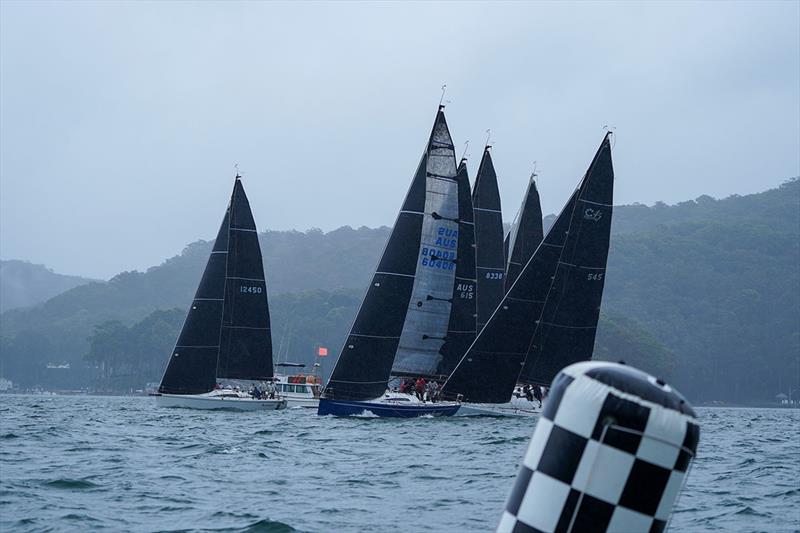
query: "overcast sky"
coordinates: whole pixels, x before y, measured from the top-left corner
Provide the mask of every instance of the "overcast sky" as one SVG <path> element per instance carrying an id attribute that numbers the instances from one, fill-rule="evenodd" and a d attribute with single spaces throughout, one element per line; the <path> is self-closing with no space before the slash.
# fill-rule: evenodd
<path id="1" fill-rule="evenodd" d="M 106 278 L 124 270 L 147 268 L 178 252 L 190 241 L 213 238 L 228 199 L 237 161 L 260 229 L 392 225 L 428 136 L 443 82 L 447 84 L 447 118 L 457 146 L 469 139 L 473 179 L 489 127 L 506 220 L 514 217 L 534 161 L 538 164 L 544 212 L 557 212 L 584 172 L 608 124 L 615 127 L 616 203 L 672 203 L 707 194 L 717 197 L 761 191 L 800 173 L 800 2 L 602 3 L 369 3 L 1 2 L 0 7 L 0 256 L 42 262 L 60 272 Z"/>

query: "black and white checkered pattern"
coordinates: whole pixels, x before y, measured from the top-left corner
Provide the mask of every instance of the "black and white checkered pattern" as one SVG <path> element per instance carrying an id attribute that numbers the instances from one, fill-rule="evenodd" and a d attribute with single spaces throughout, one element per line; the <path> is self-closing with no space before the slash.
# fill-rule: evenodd
<path id="1" fill-rule="evenodd" d="M 566 367 L 555 379 L 497 529 L 497 533 L 540 533 L 602 531 L 628 533 L 663 531 L 696 451 L 699 429 L 694 411 L 677 392 L 649 375 L 627 366 L 602 362 L 585 362 Z"/>

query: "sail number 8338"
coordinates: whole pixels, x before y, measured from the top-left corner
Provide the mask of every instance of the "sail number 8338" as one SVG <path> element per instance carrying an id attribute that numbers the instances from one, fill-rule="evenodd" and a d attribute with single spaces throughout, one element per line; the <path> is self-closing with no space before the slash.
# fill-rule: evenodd
<path id="1" fill-rule="evenodd" d="M 263 290 L 263 288 L 259 286 L 250 286 L 242 285 L 238 288 L 240 293 L 244 293 L 261 294 Z"/>

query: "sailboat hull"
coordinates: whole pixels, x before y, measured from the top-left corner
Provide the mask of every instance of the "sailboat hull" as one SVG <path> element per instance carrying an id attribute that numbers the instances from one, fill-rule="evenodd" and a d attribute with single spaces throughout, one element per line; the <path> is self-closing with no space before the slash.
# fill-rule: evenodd
<path id="1" fill-rule="evenodd" d="M 260 400 L 249 398 L 233 398 L 217 397 L 205 395 L 180 395 L 162 394 L 155 397 L 157 406 L 162 407 L 169 407 L 186 408 L 206 410 L 217 410 L 262 411 L 271 411 L 283 409 L 287 408 L 287 400 L 283 399 L 270 399 Z"/>
<path id="2" fill-rule="evenodd" d="M 414 403 L 410 405 L 399 405 L 395 403 L 388 403 L 372 401 L 350 401 L 326 399 L 322 398 L 319 402 L 318 415 L 382 417 L 397 418 L 414 418 L 424 416 L 454 416 L 458 411 L 461 404 L 449 402 L 435 403 Z"/>
<path id="3" fill-rule="evenodd" d="M 542 410 L 541 404 L 536 400 L 530 401 L 523 397 L 519 397 L 513 396 L 509 402 L 503 403 L 478 403 L 464 402 L 457 416 L 494 416 L 517 417 L 535 417 L 540 415 Z"/>

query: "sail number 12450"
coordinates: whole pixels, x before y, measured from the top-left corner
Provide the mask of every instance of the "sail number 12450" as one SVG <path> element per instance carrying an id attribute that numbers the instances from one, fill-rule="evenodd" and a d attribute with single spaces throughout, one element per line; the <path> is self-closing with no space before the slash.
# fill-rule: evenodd
<path id="1" fill-rule="evenodd" d="M 261 294 L 263 290 L 263 288 L 259 286 L 249 286 L 241 285 L 240 288 L 240 293 L 244 293 Z"/>

